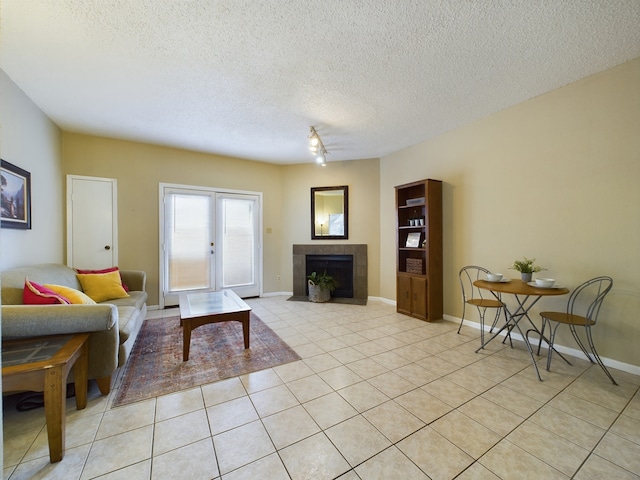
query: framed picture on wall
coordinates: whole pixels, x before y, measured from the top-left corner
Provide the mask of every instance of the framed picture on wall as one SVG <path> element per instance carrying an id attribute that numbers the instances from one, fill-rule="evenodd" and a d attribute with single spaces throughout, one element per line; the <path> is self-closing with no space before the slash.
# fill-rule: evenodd
<path id="1" fill-rule="evenodd" d="M 30 173 L 4 160 L 0 160 L 1 187 L 0 190 L 1 195 L 0 214 L 2 228 L 27 229 L 31 229 L 31 194 Z"/>

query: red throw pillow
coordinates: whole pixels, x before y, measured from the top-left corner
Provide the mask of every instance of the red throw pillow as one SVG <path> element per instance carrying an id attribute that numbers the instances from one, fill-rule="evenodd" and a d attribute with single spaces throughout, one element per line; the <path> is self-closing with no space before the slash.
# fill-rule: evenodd
<path id="1" fill-rule="evenodd" d="M 68 299 L 50 289 L 31 281 L 30 282 L 26 277 L 23 292 L 23 304 L 28 305 L 32 305 L 65 304 L 70 304 Z"/>
<path id="2" fill-rule="evenodd" d="M 76 272 L 79 274 L 101 274 L 108 273 L 116 271 L 119 271 L 119 266 L 114 266 L 116 267 L 111 267 L 109 268 L 96 270 L 86 269 L 77 269 L 76 267 Z M 127 292 L 129 291 L 129 287 L 126 284 L 122 283 L 122 279 L 121 277 L 121 282 L 123 289 Z"/>
<path id="3" fill-rule="evenodd" d="M 105 268 L 107 269 L 94 270 L 76 269 L 77 273 L 82 274 L 96 274 L 109 273 L 115 271 L 119 271 L 119 266 L 114 266 L 116 267 Z"/>

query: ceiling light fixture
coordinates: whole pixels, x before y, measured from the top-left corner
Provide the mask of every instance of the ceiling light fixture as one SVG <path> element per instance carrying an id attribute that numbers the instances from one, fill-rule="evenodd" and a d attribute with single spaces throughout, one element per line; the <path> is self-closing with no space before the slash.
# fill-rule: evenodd
<path id="1" fill-rule="evenodd" d="M 326 166 L 326 156 L 328 153 L 319 135 L 313 126 L 310 127 L 309 142 L 309 148 L 312 153 L 316 158 L 317 163 L 321 164 L 322 166 Z"/>

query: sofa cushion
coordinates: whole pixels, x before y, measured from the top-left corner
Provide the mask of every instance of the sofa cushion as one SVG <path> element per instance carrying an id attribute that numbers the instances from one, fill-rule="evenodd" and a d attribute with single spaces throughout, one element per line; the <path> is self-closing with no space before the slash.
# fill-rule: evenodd
<path id="1" fill-rule="evenodd" d="M 72 304 L 96 304 L 96 302 L 81 291 L 66 286 L 51 284 L 45 284 L 45 287 L 65 297 Z"/>
<path id="2" fill-rule="evenodd" d="M 130 291 L 128 297 L 121 298 L 117 299 L 112 299 L 101 303 L 107 303 L 115 305 L 119 308 L 125 306 L 130 306 L 134 307 L 139 310 L 143 308 L 146 302 L 147 298 L 147 293 L 142 291 Z"/>
<path id="3" fill-rule="evenodd" d="M 96 302 L 103 302 L 108 300 L 127 297 L 129 296 L 122 286 L 120 275 L 118 271 L 107 272 L 109 273 L 95 274 L 78 274 L 77 277 L 82 286 L 83 291 Z"/>
<path id="4" fill-rule="evenodd" d="M 118 323 L 119 327 L 120 343 L 124 343 L 133 334 L 137 333 L 135 329 L 136 328 L 136 324 L 135 320 L 139 314 L 139 310 L 133 307 L 129 306 L 119 306 L 118 309 Z"/>
<path id="5" fill-rule="evenodd" d="M 70 302 L 68 299 L 56 292 L 44 286 L 34 282 L 32 282 L 27 278 L 25 282 L 23 293 L 23 304 L 28 305 L 64 304 L 69 304 Z"/>

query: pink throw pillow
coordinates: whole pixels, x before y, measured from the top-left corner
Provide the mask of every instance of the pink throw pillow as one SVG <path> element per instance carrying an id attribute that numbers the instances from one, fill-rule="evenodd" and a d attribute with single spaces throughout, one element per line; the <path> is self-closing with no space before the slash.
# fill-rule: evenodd
<path id="1" fill-rule="evenodd" d="M 70 303 L 68 299 L 50 289 L 31 281 L 30 282 L 26 277 L 23 292 L 23 304 L 30 305 L 66 304 Z"/>

